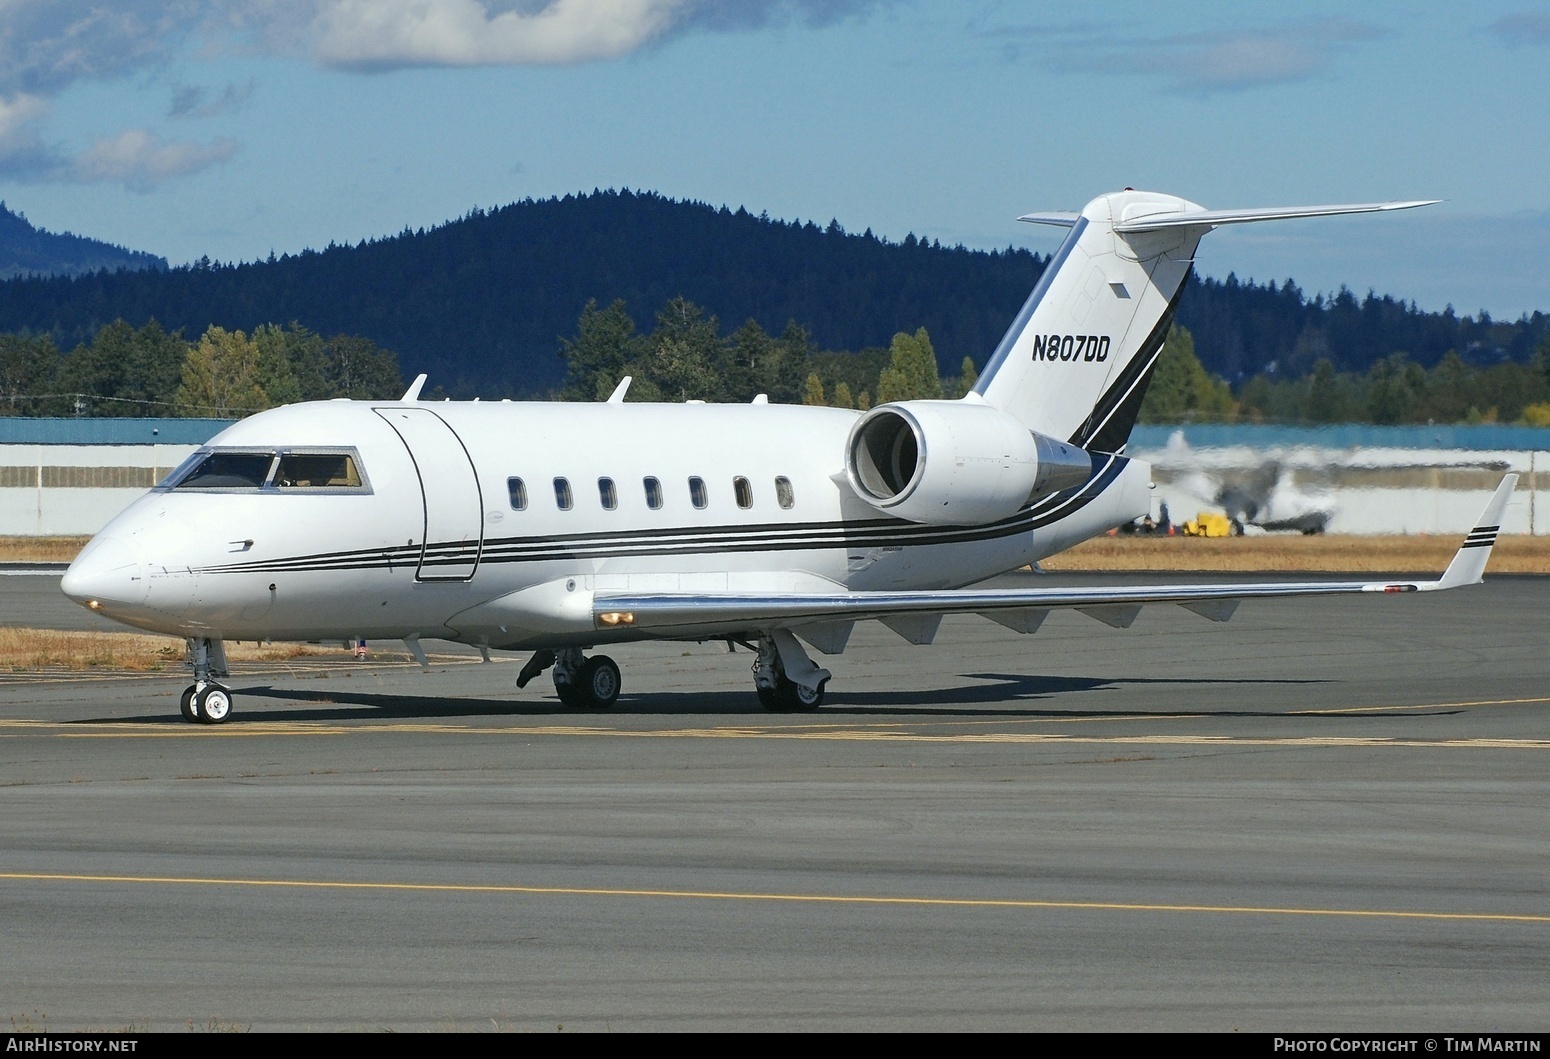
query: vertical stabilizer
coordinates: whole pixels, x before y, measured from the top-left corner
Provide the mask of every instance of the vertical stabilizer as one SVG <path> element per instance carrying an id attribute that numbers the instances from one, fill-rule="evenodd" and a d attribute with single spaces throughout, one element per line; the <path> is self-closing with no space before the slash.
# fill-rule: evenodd
<path id="1" fill-rule="evenodd" d="M 1069 234 L 983 371 L 974 392 L 1030 429 L 1096 452 L 1121 452 L 1135 422 L 1201 238 L 1218 225 L 1390 211 L 1432 204 L 1428 201 L 1210 210 L 1178 197 L 1128 190 L 1095 198 L 1079 213 L 1026 214 L 1021 220 L 1069 227 Z"/>
<path id="2" fill-rule="evenodd" d="M 1115 224 L 1155 215 L 1203 212 L 1202 207 L 1173 196 L 1127 191 L 1094 198 L 1078 215 L 1038 214 L 1026 218 L 1039 223 L 1070 224 L 1069 234 L 993 355 L 975 389 L 988 403 L 1013 415 L 1031 429 L 1094 451 L 1120 451 L 1128 438 L 1200 240 L 1212 225 L 1184 225 L 1125 235 L 1115 232 Z"/>

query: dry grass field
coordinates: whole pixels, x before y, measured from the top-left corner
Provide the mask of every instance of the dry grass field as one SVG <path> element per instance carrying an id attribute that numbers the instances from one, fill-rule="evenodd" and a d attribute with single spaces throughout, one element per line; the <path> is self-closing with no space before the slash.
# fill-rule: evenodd
<path id="1" fill-rule="evenodd" d="M 1109 536 L 1095 538 L 1040 563 L 1045 570 L 1056 571 L 1298 572 L 1321 573 L 1399 573 L 1440 574 L 1459 547 L 1462 537 L 1450 536 L 1267 535 L 1246 537 L 1212 538 Z M 1487 573 L 1550 574 L 1550 536 L 1502 535 L 1493 551 Z"/>
<path id="2" fill-rule="evenodd" d="M 46 670 L 136 672 L 178 671 L 184 667 L 186 645 L 182 638 L 127 632 L 66 631 L 23 628 L 0 628 L 0 672 L 33 672 Z M 228 643 L 225 650 L 231 663 L 257 662 L 262 663 L 282 662 L 305 658 L 351 658 L 350 653 L 338 645 Z"/>
<path id="3" fill-rule="evenodd" d="M 88 540 L 83 537 L 0 537 L 0 562 L 43 562 L 52 563 L 72 561 Z"/>

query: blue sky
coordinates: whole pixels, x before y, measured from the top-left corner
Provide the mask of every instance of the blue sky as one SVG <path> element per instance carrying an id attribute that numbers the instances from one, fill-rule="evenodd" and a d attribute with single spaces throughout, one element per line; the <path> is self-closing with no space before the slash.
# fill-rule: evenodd
<path id="1" fill-rule="evenodd" d="M 1443 204 L 1407 214 L 1240 227 L 1211 234 L 1197 260 L 1206 275 L 1296 279 L 1307 292 L 1373 288 L 1434 308 L 1512 318 L 1550 303 L 1550 6 L 1516 2 L 1249 5 L 1198 0 L 1158 4 L 797 0 L 131 0 L 0 0 L 0 197 L 40 226 L 86 234 L 181 261 L 246 260 L 433 225 L 478 207 L 605 187 L 631 187 L 901 238 L 910 231 L 948 243 L 1052 249 L 1060 233 L 1014 223 L 1023 211 L 1077 208 L 1093 195 L 1127 185 L 1179 194 L 1212 208 L 1441 197 Z"/>

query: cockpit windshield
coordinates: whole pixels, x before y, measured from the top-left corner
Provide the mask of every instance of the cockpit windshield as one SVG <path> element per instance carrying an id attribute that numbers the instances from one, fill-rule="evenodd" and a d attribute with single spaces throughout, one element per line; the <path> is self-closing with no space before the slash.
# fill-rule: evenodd
<path id="1" fill-rule="evenodd" d="M 181 479 L 170 486 L 177 489 L 259 489 L 265 484 L 275 457 L 274 453 L 211 452 L 188 470 Z"/>
<path id="2" fill-rule="evenodd" d="M 194 454 L 157 486 L 158 490 L 175 490 L 309 492 L 370 492 L 355 450 L 280 450 L 270 451 L 203 450 Z"/>

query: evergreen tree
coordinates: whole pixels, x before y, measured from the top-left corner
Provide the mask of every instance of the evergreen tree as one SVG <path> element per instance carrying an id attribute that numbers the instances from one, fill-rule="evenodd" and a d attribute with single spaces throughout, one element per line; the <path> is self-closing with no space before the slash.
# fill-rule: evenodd
<path id="1" fill-rule="evenodd" d="M 1224 381 L 1216 378 L 1204 369 L 1195 353 L 1193 339 L 1188 329 L 1173 325 L 1164 342 L 1139 414 L 1139 421 L 1144 423 L 1167 422 L 1199 418 L 1221 419 L 1230 415 L 1234 407 L 1230 389 Z"/>
<path id="2" fill-rule="evenodd" d="M 89 344 L 81 344 L 65 356 L 59 370 L 58 382 L 63 393 L 76 395 L 73 410 L 90 415 L 118 416 L 143 414 L 143 410 L 135 406 L 125 406 L 114 400 L 121 392 L 130 360 L 134 329 L 120 318 L 100 329 Z"/>
<path id="3" fill-rule="evenodd" d="M 287 336 L 273 324 L 255 328 L 252 339 L 258 350 L 257 371 L 257 381 L 272 406 L 291 404 L 301 400 L 301 386 L 293 370 Z"/>
<path id="4" fill-rule="evenodd" d="M 804 396 L 802 404 L 810 406 L 825 406 L 827 403 L 822 382 L 816 373 L 810 373 L 806 379 Z"/>
<path id="5" fill-rule="evenodd" d="M 836 388 L 831 402 L 833 407 L 850 409 L 854 407 L 854 402 L 848 383 L 841 381 Z"/>
<path id="6" fill-rule="evenodd" d="M 40 395 L 52 390 L 60 359 L 58 350 L 48 335 L 0 334 L 0 411 L 7 415 L 44 415 L 50 401 Z"/>
<path id="7" fill-rule="evenodd" d="M 925 327 L 921 327 L 912 335 L 902 332 L 895 334 L 890 347 L 890 363 L 879 375 L 876 398 L 879 403 L 923 399 L 940 399 L 943 394 L 937 368 L 936 357 Z"/>
<path id="8" fill-rule="evenodd" d="M 749 401 L 758 393 L 770 395 L 775 385 L 775 371 L 780 359 L 776 344 L 755 320 L 750 318 L 725 344 L 726 351 L 723 387 L 733 401 Z"/>
<path id="9" fill-rule="evenodd" d="M 1420 395 L 1425 386 L 1425 372 L 1412 362 L 1403 352 L 1393 354 L 1379 362 L 1369 374 L 1367 401 L 1368 422 L 1386 425 L 1410 422 L 1413 409 L 1420 403 Z"/>
<path id="10" fill-rule="evenodd" d="M 717 319 L 713 316 L 707 318 L 701 308 L 679 296 L 670 300 L 657 315 L 657 324 L 648 341 L 647 375 L 670 401 L 695 400 L 713 401 L 728 399 L 719 369 L 727 359 L 724 355 L 725 345 L 719 337 Z"/>
<path id="11" fill-rule="evenodd" d="M 212 325 L 188 352 L 176 398 L 176 414 L 190 417 L 228 418 L 244 416 L 269 406 L 269 400 L 258 384 L 259 351 L 257 345 L 241 331 L 228 331 Z"/>
<path id="12" fill-rule="evenodd" d="M 265 388 L 277 405 L 296 401 L 315 401 L 329 399 L 336 396 L 328 374 L 328 355 L 323 338 L 294 320 L 289 326 L 283 329 L 273 324 L 267 324 L 255 330 L 253 338 L 259 345 L 266 368 L 266 378 L 274 378 L 274 383 L 264 382 Z M 284 380 L 286 369 L 290 374 L 291 384 Z"/>
<path id="13" fill-rule="evenodd" d="M 1309 385 L 1303 416 L 1309 421 L 1316 423 L 1332 423 L 1346 421 L 1354 418 L 1354 402 L 1344 379 L 1337 375 L 1331 361 L 1326 356 L 1315 363 Z"/>
<path id="14" fill-rule="evenodd" d="M 794 321 L 789 321 L 776 344 L 777 360 L 769 393 L 772 401 L 780 403 L 808 403 L 808 378 L 811 373 L 812 345 L 809 333 Z"/>
<path id="15" fill-rule="evenodd" d="M 606 399 L 619 382 L 641 358 L 644 343 L 635 333 L 635 325 L 628 313 L 623 300 L 615 300 L 605 309 L 599 309 L 594 298 L 586 303 L 578 320 L 576 338 L 560 340 L 559 356 L 567 362 L 567 377 L 561 392 L 562 399 L 588 401 Z M 644 380 L 637 378 L 627 397 L 637 400 L 636 388 Z"/>
<path id="16" fill-rule="evenodd" d="M 123 414 L 141 416 L 169 415 L 175 401 L 189 347 L 179 330 L 168 334 L 154 318 L 133 333 L 129 344 L 128 359 L 117 396 L 137 403 L 125 405 Z"/>
<path id="17" fill-rule="evenodd" d="M 335 335 L 324 343 L 327 368 L 325 374 L 336 397 L 369 400 L 392 400 L 401 396 L 405 388 L 395 353 L 381 348 L 368 338 L 350 335 Z"/>

